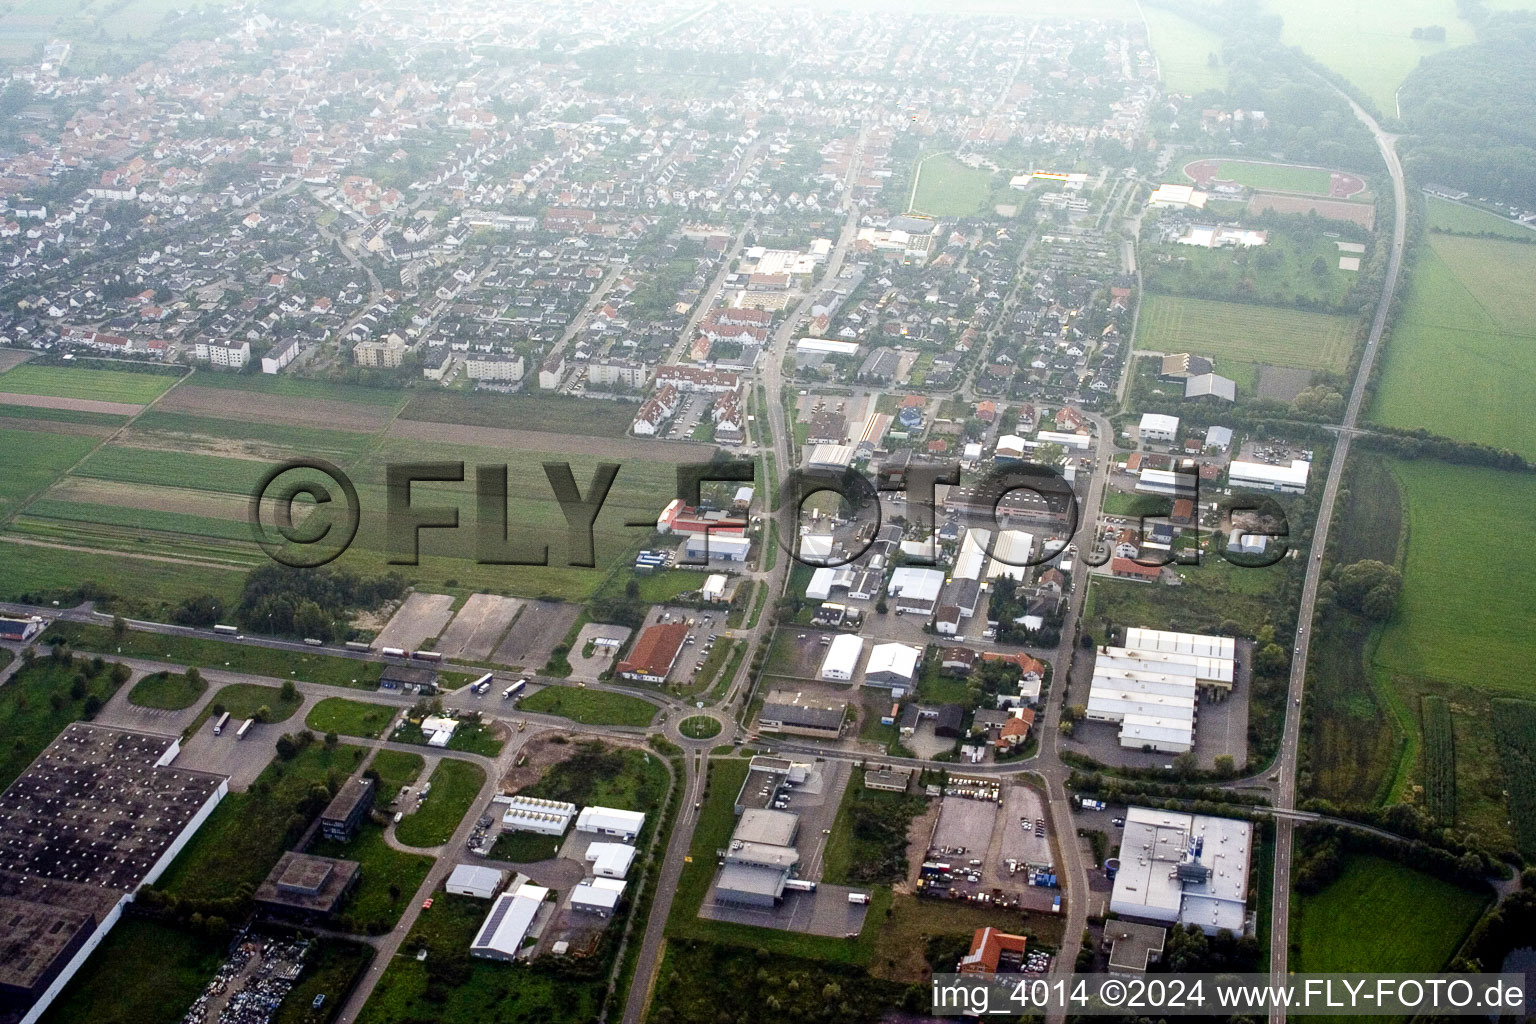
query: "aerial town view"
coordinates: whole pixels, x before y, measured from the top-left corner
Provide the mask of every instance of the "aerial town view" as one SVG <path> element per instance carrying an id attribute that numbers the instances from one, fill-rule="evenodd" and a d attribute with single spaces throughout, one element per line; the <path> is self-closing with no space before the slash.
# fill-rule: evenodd
<path id="1" fill-rule="evenodd" d="M 1283 1021 L 1288 1017 L 1521 1020 L 1536 970 L 1536 8 L 1532 0 L 846 0 L 739 6 L 706 0 L 0 0 L 0 1024 L 936 1024 L 946 1018 Z"/>

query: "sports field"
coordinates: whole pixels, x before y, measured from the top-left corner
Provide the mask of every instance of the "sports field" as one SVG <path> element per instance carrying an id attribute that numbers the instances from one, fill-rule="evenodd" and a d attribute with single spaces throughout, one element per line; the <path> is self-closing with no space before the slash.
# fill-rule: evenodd
<path id="1" fill-rule="evenodd" d="M 1317 894 L 1301 897 L 1298 925 L 1292 933 L 1301 950 L 1296 969 L 1311 972 L 1434 972 L 1444 966 L 1480 915 L 1487 898 L 1392 861 L 1360 855 L 1350 855 L 1340 877 Z"/>
<path id="2" fill-rule="evenodd" d="M 1389 4 L 1376 0 L 1265 0 L 1263 11 L 1283 17 L 1282 42 L 1296 46 L 1361 89 L 1386 116 L 1395 114 L 1395 91 L 1423 57 L 1475 41 L 1471 24 L 1458 17 L 1455 0 L 1394 0 Z M 1445 43 L 1423 42 L 1410 38 L 1414 27 L 1441 25 L 1447 32 Z"/>
<path id="3" fill-rule="evenodd" d="M 1169 92 L 1193 94 L 1212 89 L 1224 89 L 1227 82 L 1227 71 L 1224 64 L 1210 65 L 1210 55 L 1222 53 L 1222 41 L 1218 34 L 1169 10 L 1153 6 L 1145 6 L 1143 10 L 1149 33 L 1151 47 L 1157 59 L 1165 87 Z"/>
<path id="4" fill-rule="evenodd" d="M 176 376 L 61 366 L 49 366 L 27 363 L 0 374 L 0 392 L 5 392 L 137 404 L 145 404 L 166 391 L 180 378 Z"/>
<path id="5" fill-rule="evenodd" d="M 1507 448 L 1536 459 L 1536 421 L 1532 420 L 1529 382 L 1536 373 L 1536 297 L 1529 285 L 1536 277 L 1536 247 L 1515 242 L 1431 234 L 1414 269 L 1410 291 L 1386 350 L 1383 368 L 1369 419 L 1392 427 L 1423 428 L 1449 437 Z"/>
<path id="6" fill-rule="evenodd" d="M 1223 302 L 1178 296 L 1149 295 L 1143 306 L 1137 340 L 1138 349 L 1169 353 L 1186 352 L 1207 356 L 1216 361 L 1216 372 L 1223 373 L 1221 359 L 1339 372 L 1347 369 L 1353 344 L 1353 321 L 1346 317 L 1249 304 Z"/>
<path id="7" fill-rule="evenodd" d="M 916 178 L 908 211 L 938 217 L 961 217 L 975 215 L 984 209 L 992 193 L 993 174 L 989 170 L 970 168 L 950 155 L 941 153 L 928 156 L 920 160 L 914 172 Z"/>
<path id="8" fill-rule="evenodd" d="M 1216 174 L 1217 180 L 1235 182 L 1249 188 L 1328 195 L 1331 187 L 1331 177 L 1328 171 L 1318 168 L 1240 161 L 1224 161 L 1219 164 Z"/>

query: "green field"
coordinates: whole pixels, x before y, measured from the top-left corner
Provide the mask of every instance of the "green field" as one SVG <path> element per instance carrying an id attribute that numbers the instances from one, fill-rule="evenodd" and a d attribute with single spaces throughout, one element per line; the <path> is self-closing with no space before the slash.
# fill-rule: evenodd
<path id="1" fill-rule="evenodd" d="M 4 392 L 143 405 L 150 402 L 170 388 L 179 378 L 175 376 L 62 366 L 48 366 L 26 363 L 0 375 L 0 391 Z"/>
<path id="2" fill-rule="evenodd" d="M 1229 181 L 1257 190 L 1295 192 L 1326 196 L 1331 193 L 1331 176 L 1329 171 L 1321 168 L 1247 161 L 1221 161 L 1216 172 L 1216 180 Z"/>
<path id="3" fill-rule="evenodd" d="M 0 518 L 13 514 L 18 506 L 28 498 L 52 484 L 57 477 L 87 455 L 99 443 L 96 438 L 28 430 L 0 428 L 0 450 L 6 451 L 4 472 L 0 474 Z"/>
<path id="4" fill-rule="evenodd" d="M 505 743 L 497 737 L 495 728 L 490 722 L 462 720 L 447 743 L 446 750 L 478 754 L 488 757 L 496 757 Z M 399 724 L 389 738 L 396 742 L 427 745 L 430 739 L 417 724 L 407 719 Z"/>
<path id="5" fill-rule="evenodd" d="M 322 734 L 333 732 L 343 735 L 367 738 L 378 738 L 398 712 L 396 707 L 336 697 L 321 699 L 306 716 L 306 726 Z"/>
<path id="6" fill-rule="evenodd" d="M 571 802 L 583 806 L 596 805 L 643 812 L 652 815 L 658 812 L 669 787 L 669 776 L 663 760 L 653 753 L 632 747 L 608 746 L 596 741 L 584 741 L 572 755 L 550 767 L 539 781 L 521 791 L 521 795 Z"/>
<path id="7" fill-rule="evenodd" d="M 267 446 L 290 449 L 333 460 L 355 459 L 366 454 L 373 441 L 372 435 L 354 431 L 325 429 L 162 411 L 156 409 L 147 411 L 135 419 L 130 437 L 143 443 L 179 446 L 187 444 L 218 445 Z"/>
<path id="8" fill-rule="evenodd" d="M 226 958 L 222 943 L 157 921 L 125 915 L 102 942 L 40 1020 L 49 1024 L 71 1024 L 85 1020 L 126 1024 L 177 1024 Z"/>
<path id="9" fill-rule="evenodd" d="M 118 427 L 128 422 L 129 417 L 120 415 L 64 409 L 55 409 L 9 404 L 0 404 L 0 419 L 47 421 L 56 423 L 77 424 L 105 427 Z"/>
<path id="10" fill-rule="evenodd" d="M 1528 809 L 1536 806 L 1536 701 L 1495 700 L 1492 705 L 1492 720 L 1498 744 L 1499 761 L 1502 766 L 1510 807 Z M 1536 857 L 1536 816 L 1527 811 L 1512 814 L 1512 827 L 1517 848 L 1528 860 Z"/>
<path id="11" fill-rule="evenodd" d="M 1360 855 L 1349 855 L 1341 876 L 1317 894 L 1302 897 L 1293 936 L 1301 950 L 1295 969 L 1310 972 L 1436 972 L 1445 965 L 1481 913 L 1488 899 L 1392 861 Z"/>
<path id="12" fill-rule="evenodd" d="M 1432 234 L 1420 252 L 1406 300 L 1388 344 L 1370 419 L 1389 426 L 1426 429 L 1446 436 L 1510 449 L 1529 458 L 1536 458 L 1536 423 L 1529 414 L 1530 396 L 1527 383 L 1536 373 L 1536 297 L 1528 285 L 1536 276 L 1536 245 Z"/>
<path id="13" fill-rule="evenodd" d="M 438 389 L 414 394 L 401 413 L 401 419 L 578 435 L 619 438 L 626 436 L 634 415 L 634 407 L 628 403 L 607 401 L 587 401 L 559 396 L 532 395 L 468 394 Z"/>
<path id="14" fill-rule="evenodd" d="M 1385 116 L 1395 115 L 1395 91 L 1423 57 L 1475 41 L 1474 28 L 1458 16 L 1454 0 L 1396 0 L 1390 4 L 1372 0 L 1265 0 L 1262 11 L 1283 17 L 1282 43 L 1297 46 L 1363 91 Z M 1412 28 L 1438 24 L 1448 33 L 1445 44 L 1412 40 Z"/>
<path id="15" fill-rule="evenodd" d="M 243 374 L 206 372 L 195 375 L 196 386 L 273 395 L 290 398 L 335 400 L 362 404 L 397 407 L 408 397 L 405 391 L 287 375 Z"/>
<path id="16" fill-rule="evenodd" d="M 971 168 L 948 154 L 940 153 L 924 157 L 914 170 L 918 180 L 910 202 L 910 212 L 937 217 L 964 217 L 976 215 L 985 208 L 993 192 L 993 173 L 983 168 Z"/>
<path id="17" fill-rule="evenodd" d="M 189 707 L 197 701 L 207 689 L 207 683 L 199 678 L 194 681 L 185 674 L 165 672 L 159 672 L 144 677 L 131 690 L 128 697 L 129 702 L 141 707 L 168 710 L 179 710 Z"/>
<path id="18" fill-rule="evenodd" d="M 700 740 L 712 738 L 720 733 L 722 728 L 719 722 L 712 717 L 703 715 L 689 717 L 679 724 L 679 731 L 686 737 Z"/>
<path id="19" fill-rule="evenodd" d="M 393 927 L 432 867 L 433 857 L 400 851 L 388 846 L 383 827 L 367 821 L 353 838 L 345 843 L 318 837 L 307 851 L 316 855 L 359 861 L 361 874 L 356 888 L 341 910 L 341 923 L 346 930 L 380 935 Z"/>
<path id="20" fill-rule="evenodd" d="M 0 599 L 42 602 L 58 597 L 69 598 L 71 604 L 79 600 L 77 590 L 83 582 L 94 581 L 103 589 L 119 595 L 113 604 L 99 607 L 121 608 L 138 616 L 166 617 L 183 598 L 210 594 L 230 608 L 238 603 L 244 575 L 234 570 L 174 562 L 127 557 L 115 552 L 86 552 L 24 544 L 0 537 Z"/>
<path id="21" fill-rule="evenodd" d="M 1195 94 L 1212 89 L 1225 89 L 1228 71 L 1223 63 L 1213 68 L 1208 61 L 1211 54 L 1220 55 L 1223 46 L 1221 38 L 1217 33 L 1161 7 L 1145 6 L 1143 10 L 1150 37 L 1150 43 L 1159 65 L 1165 87 L 1170 92 Z"/>
<path id="22" fill-rule="evenodd" d="M 416 782 L 425 766 L 424 758 L 418 754 L 387 749 L 378 749 L 368 767 L 379 775 L 379 803 L 386 806 L 395 801 L 401 788 Z"/>
<path id="23" fill-rule="evenodd" d="M 1536 243 L 1536 230 L 1479 208 L 1430 196 L 1426 198 L 1426 226 L 1432 231 L 1453 234 L 1478 235 L 1489 234 Z"/>
<path id="24" fill-rule="evenodd" d="M 1423 734 L 1425 807 L 1433 819 L 1445 825 L 1454 825 L 1456 818 L 1456 765 L 1453 724 L 1450 705 L 1443 696 L 1426 694 L 1420 700 Z"/>
<path id="25" fill-rule="evenodd" d="M 1142 263 L 1147 292 L 1228 299 L 1245 304 L 1264 304 L 1315 311 L 1352 312 L 1366 298 L 1359 273 L 1339 269 L 1337 239 L 1309 230 L 1304 232 L 1272 231 L 1266 245 L 1250 248 L 1208 248 L 1174 243 L 1143 246 Z"/>
<path id="26" fill-rule="evenodd" d="M 1354 343 L 1354 323 L 1347 317 L 1265 306 L 1150 294 L 1143 304 L 1137 342 L 1138 349 L 1171 353 L 1188 352 L 1213 358 L 1216 373 L 1223 373 L 1223 359 L 1338 372 L 1347 369 Z"/>
<path id="27" fill-rule="evenodd" d="M 643 727 L 649 724 L 658 710 L 656 706 L 645 700 L 625 694 L 559 685 L 550 685 L 523 699 L 519 706 L 528 711 L 562 716 L 583 724 Z"/>
<path id="28" fill-rule="evenodd" d="M 471 808 L 485 780 L 485 772 L 475 763 L 445 757 L 439 764 L 428 781 L 433 788 L 416 811 L 406 816 L 396 827 L 396 836 L 402 843 L 421 848 L 435 847 L 448 841 Z"/>
<path id="29" fill-rule="evenodd" d="M 486 901 L 438 892 L 432 908 L 421 913 L 406 940 L 403 953 L 392 959 L 358 1018 L 359 1024 L 404 1024 L 429 1020 L 443 1024 L 482 1024 L 487 1021 L 503 1021 L 518 1024 L 583 1024 L 596 1019 L 602 995 L 603 979 L 584 980 L 560 976 L 546 967 L 495 962 L 470 956 L 468 950 L 486 915 Z M 427 949 L 426 960 L 417 960 L 414 950 Z"/>
<path id="30" fill-rule="evenodd" d="M 87 701 L 104 703 L 119 689 L 109 669 L 93 674 L 89 663 L 82 659 L 62 661 L 47 656 L 38 658 L 33 665 L 20 667 L 0 690 L 0 733 L 6 740 L 0 747 L 0 789 L 10 785 L 65 726 L 84 717 Z M 76 678 L 82 672 L 86 676 L 84 684 L 76 686 Z"/>
<path id="31" fill-rule="evenodd" d="M 517 831 L 503 831 L 496 840 L 490 854 L 491 859 L 507 861 L 513 863 L 534 863 L 552 858 L 559 852 L 560 838 L 531 832 Z"/>
<path id="32" fill-rule="evenodd" d="M 273 1024 L 329 1024 L 343 1001 L 343 996 L 373 961 L 374 950 L 367 945 L 328 937 L 319 937 L 314 940 L 299 979 L 277 1011 Z M 327 998 L 318 1009 L 313 1006 L 315 998 L 322 994 Z"/>

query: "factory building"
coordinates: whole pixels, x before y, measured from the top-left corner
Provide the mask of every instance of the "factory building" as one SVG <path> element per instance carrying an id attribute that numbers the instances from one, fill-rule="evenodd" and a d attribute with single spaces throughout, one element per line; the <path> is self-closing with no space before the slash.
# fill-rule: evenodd
<path id="1" fill-rule="evenodd" d="M 577 810 L 575 803 L 522 796 L 508 797 L 502 819 L 504 831 L 523 831 L 556 837 L 564 836 Z"/>
<path id="2" fill-rule="evenodd" d="M 1241 936 L 1247 929 L 1247 886 L 1252 850 L 1252 824 L 1248 821 L 1131 806 L 1126 813 L 1119 865 L 1109 909 L 1121 917 L 1178 926 L 1198 925 L 1208 936 L 1224 929 Z"/>

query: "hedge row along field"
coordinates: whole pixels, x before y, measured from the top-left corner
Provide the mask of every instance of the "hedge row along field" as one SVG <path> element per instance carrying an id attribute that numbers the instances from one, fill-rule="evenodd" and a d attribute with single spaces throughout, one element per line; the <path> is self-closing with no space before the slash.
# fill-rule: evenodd
<path id="1" fill-rule="evenodd" d="M 1522 855 L 1529 859 L 1536 856 L 1536 817 L 1529 809 L 1536 806 L 1536 702 L 1518 700 L 1500 699 L 1493 702 L 1493 724 L 1504 769 L 1515 842 Z"/>
<path id="2" fill-rule="evenodd" d="M 1445 825 L 1454 824 L 1456 817 L 1456 773 L 1454 739 L 1449 702 L 1443 696 L 1425 695 L 1421 700 L 1424 742 L 1425 797 L 1427 810 L 1436 821 Z"/>

